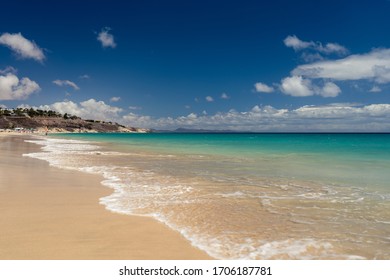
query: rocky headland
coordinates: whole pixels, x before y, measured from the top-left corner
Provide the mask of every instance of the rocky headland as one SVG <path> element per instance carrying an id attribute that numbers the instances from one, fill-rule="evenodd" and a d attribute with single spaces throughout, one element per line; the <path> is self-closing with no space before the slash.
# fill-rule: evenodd
<path id="1" fill-rule="evenodd" d="M 151 131 L 147 129 L 125 126 L 114 122 L 99 120 L 91 120 L 93 119 L 86 120 L 76 116 L 67 114 L 61 114 L 54 111 L 50 111 L 31 109 L 23 109 L 19 108 L 17 109 L 0 109 L 0 130 L 4 131 L 31 132 L 51 133 L 55 132 L 72 133 L 70 132 L 78 133 L 87 132 L 91 133 L 96 132 L 135 132 L 144 133 Z"/>

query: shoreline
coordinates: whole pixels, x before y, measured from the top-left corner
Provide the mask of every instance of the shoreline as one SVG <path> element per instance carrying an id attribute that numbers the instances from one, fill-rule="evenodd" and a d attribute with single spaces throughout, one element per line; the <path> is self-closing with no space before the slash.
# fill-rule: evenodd
<path id="1" fill-rule="evenodd" d="M 47 162 L 22 156 L 22 154 L 39 151 L 39 146 L 23 141 L 33 137 L 25 134 L 7 134 L 0 134 L 0 211 L 0 225 L 2 232 L 0 239 L 0 260 L 35 259 L 69 259 L 73 260 L 88 259 L 98 259 L 109 260 L 119 259 L 140 260 L 163 259 L 204 260 L 212 258 L 204 252 L 194 247 L 179 233 L 152 218 L 118 214 L 105 209 L 103 205 L 99 204 L 99 199 L 112 193 L 111 189 L 105 187 L 101 184 L 102 178 L 96 175 L 51 167 Z"/>

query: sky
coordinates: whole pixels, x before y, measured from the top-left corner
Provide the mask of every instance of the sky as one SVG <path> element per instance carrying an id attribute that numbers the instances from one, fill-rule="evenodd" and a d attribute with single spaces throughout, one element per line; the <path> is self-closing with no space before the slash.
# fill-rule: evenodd
<path id="1" fill-rule="evenodd" d="M 0 107 L 32 107 L 76 115 L 83 118 L 114 121 L 131 126 L 159 129 L 183 128 L 275 132 L 351 132 L 390 132 L 390 0 L 323 1 L 283 0 L 263 1 L 201 0 L 87 1 L 24 1 L 14 0 L 1 3 L 0 32 Z"/>

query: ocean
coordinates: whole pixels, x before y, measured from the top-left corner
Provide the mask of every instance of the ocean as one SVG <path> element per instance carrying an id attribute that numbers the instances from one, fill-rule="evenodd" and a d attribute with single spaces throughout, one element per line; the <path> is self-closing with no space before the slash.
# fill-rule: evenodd
<path id="1" fill-rule="evenodd" d="M 24 155 L 48 161 L 52 166 L 102 175 L 104 179 L 102 184 L 112 189 L 113 193 L 99 201 L 110 211 L 131 215 L 150 216 L 179 232 L 195 246 L 217 259 L 390 259 L 390 134 L 177 134 L 171 133 L 123 134 L 64 134 L 27 140 L 42 146 L 42 152 Z"/>

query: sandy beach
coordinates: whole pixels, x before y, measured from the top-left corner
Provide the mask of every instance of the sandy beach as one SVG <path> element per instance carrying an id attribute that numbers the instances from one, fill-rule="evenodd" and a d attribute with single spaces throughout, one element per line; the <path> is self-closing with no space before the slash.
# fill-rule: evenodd
<path id="1" fill-rule="evenodd" d="M 116 214 L 106 210 L 103 205 L 99 205 L 99 198 L 110 194 L 111 190 L 101 185 L 101 177 L 78 172 L 60 169 L 49 166 L 47 162 L 22 156 L 22 154 L 36 151 L 40 148 L 34 144 L 23 141 L 31 136 L 23 135 L 0 135 L 0 226 L 1 230 L 0 241 L 0 259 L 9 259 L 13 260 L 22 259 L 131 259 L 211 259 L 208 255 L 192 246 L 189 242 L 178 233 L 151 218 Z"/>

